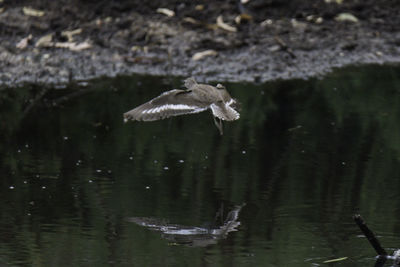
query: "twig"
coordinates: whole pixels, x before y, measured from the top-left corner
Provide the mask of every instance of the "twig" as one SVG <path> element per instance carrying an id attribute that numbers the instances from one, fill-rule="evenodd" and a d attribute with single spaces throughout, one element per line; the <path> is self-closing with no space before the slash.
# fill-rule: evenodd
<path id="1" fill-rule="evenodd" d="M 278 43 L 282 50 L 288 53 L 292 58 L 296 58 L 296 56 L 291 48 L 289 47 L 288 46 L 279 36 L 274 36 L 275 41 Z"/>

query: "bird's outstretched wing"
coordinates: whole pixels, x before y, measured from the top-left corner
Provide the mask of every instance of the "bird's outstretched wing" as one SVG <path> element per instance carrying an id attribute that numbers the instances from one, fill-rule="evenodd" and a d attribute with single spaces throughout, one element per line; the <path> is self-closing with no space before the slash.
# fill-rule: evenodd
<path id="1" fill-rule="evenodd" d="M 209 106 L 193 99 L 191 90 L 181 90 L 175 89 L 166 92 L 148 102 L 141 105 L 123 114 L 125 123 L 130 120 L 145 121 L 153 121 L 168 118 L 168 117 L 201 112 L 209 108 Z"/>

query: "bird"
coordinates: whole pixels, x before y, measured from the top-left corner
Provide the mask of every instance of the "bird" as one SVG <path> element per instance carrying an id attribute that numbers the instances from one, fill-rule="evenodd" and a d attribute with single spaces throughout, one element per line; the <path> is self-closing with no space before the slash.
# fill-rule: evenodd
<path id="1" fill-rule="evenodd" d="M 198 83 L 193 76 L 184 80 L 184 85 L 187 89 L 175 89 L 167 91 L 147 102 L 123 114 L 124 122 L 133 121 L 152 121 L 164 119 L 174 116 L 199 113 L 207 110 L 211 110 L 213 116 L 214 122 L 218 129 L 221 135 L 223 135 L 223 130 L 222 121 L 232 121 L 240 119 L 239 107 L 239 103 L 236 99 L 232 98 L 226 89 L 221 83 L 215 86 Z"/>

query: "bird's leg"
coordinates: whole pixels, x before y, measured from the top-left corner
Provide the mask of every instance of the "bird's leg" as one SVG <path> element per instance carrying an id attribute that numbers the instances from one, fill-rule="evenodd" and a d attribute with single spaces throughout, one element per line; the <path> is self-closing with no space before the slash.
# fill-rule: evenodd
<path id="1" fill-rule="evenodd" d="M 217 118 L 213 116 L 214 122 L 220 133 L 220 135 L 223 135 L 223 127 L 222 120 L 218 118 L 218 122 L 217 119 Z"/>
<path id="2" fill-rule="evenodd" d="M 218 119 L 219 125 L 219 129 L 221 137 L 223 134 L 223 123 L 221 119 Z"/>

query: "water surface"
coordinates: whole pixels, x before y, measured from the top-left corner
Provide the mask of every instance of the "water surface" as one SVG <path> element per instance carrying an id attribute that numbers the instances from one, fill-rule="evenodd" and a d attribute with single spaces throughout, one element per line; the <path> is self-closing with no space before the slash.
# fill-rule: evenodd
<path id="1" fill-rule="evenodd" d="M 0 111 L 0 264 L 34 266 L 325 266 L 324 260 L 342 257 L 349 257 L 335 266 L 373 266 L 375 253 L 352 220 L 353 213 L 361 213 L 389 253 L 400 246 L 400 138 L 400 69 L 393 67 L 370 66 L 339 70 L 321 79 L 270 82 L 266 84 L 225 84 L 232 95 L 241 101 L 241 119 L 224 125 L 224 135 L 220 136 L 209 112 L 147 123 L 139 122 L 123 124 L 121 114 L 168 89 L 181 87 L 181 79 L 139 76 L 92 81 L 78 96 L 76 87 L 45 92 L 45 100 L 30 106 L 28 100 L 32 90 L 42 90 L 39 86 L 2 91 Z M 210 235 L 212 230 L 221 229 L 228 220 L 233 228 L 221 235 Z M 228 213 L 242 205 L 237 218 L 229 218 Z M 152 223 L 153 229 L 139 223 L 144 221 Z M 196 230 L 194 237 L 182 235 Z"/>

